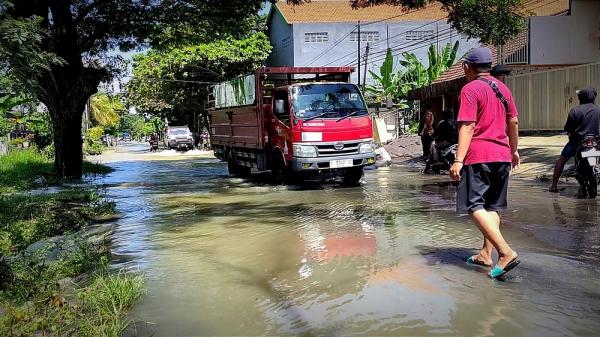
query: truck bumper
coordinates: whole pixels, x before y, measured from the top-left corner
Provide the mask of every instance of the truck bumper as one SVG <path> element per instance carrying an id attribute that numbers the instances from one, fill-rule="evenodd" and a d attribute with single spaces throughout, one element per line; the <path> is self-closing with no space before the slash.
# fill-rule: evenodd
<path id="1" fill-rule="evenodd" d="M 305 172 L 327 170 L 346 169 L 350 167 L 361 167 L 375 164 L 376 160 L 376 154 L 373 152 L 369 153 L 342 156 L 326 157 L 303 158 L 299 157 L 293 157 L 291 163 L 291 170 L 297 172 Z M 352 166 L 348 166 L 339 168 L 330 168 L 330 162 L 339 160 L 352 160 Z"/>

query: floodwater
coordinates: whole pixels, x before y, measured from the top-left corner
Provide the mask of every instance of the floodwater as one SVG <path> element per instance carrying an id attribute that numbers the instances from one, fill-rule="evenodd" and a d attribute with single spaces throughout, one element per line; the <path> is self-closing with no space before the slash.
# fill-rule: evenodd
<path id="1" fill-rule="evenodd" d="M 600 215 L 598 201 L 577 200 L 572 197 L 576 191 L 570 188 L 560 196 L 547 194 L 546 186 L 528 181 L 512 181 L 510 197 L 511 209 L 504 218 L 503 232 L 511 245 L 519 252 L 522 263 L 501 282 L 488 279 L 485 268 L 468 266 L 463 260 L 480 247 L 480 234 L 468 218 L 454 214 L 454 188 L 445 177 L 428 177 L 397 167 L 368 171 L 361 187 L 345 188 L 333 185 L 298 188 L 277 187 L 228 177 L 226 166 L 211 158 L 188 158 L 177 160 L 134 160 L 132 155 L 125 160 L 109 163 L 117 170 L 103 180 L 123 215 L 113 242 L 114 268 L 140 268 L 146 275 L 148 292 L 130 312 L 135 323 L 126 333 L 130 336 L 253 336 L 258 335 L 349 336 L 595 336 L 600 334 Z M 142 151 L 140 147 L 130 146 L 131 152 Z"/>

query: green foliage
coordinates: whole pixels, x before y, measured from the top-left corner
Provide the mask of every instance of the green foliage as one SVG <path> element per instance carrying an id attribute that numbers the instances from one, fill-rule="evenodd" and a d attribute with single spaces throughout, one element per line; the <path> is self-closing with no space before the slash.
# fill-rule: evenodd
<path id="1" fill-rule="evenodd" d="M 391 49 L 388 49 L 385 60 L 380 68 L 379 74 L 370 71 L 371 76 L 376 84 L 371 86 L 366 86 L 366 91 L 383 99 L 390 96 L 396 103 L 400 103 L 401 107 L 407 108 L 404 99 L 406 99 L 410 90 L 416 89 L 430 84 L 455 63 L 459 46 L 458 40 L 454 45 L 447 44 L 439 54 L 433 44 L 428 50 L 429 66 L 425 66 L 414 53 L 403 53 L 403 58 L 398 62 L 402 68 L 394 71 L 394 60 Z"/>
<path id="2" fill-rule="evenodd" d="M 114 204 L 108 201 L 97 192 L 93 190 L 76 189 L 63 191 L 57 193 L 32 196 L 20 195 L 8 195 L 0 196 L 0 254 L 10 255 L 23 249 L 32 243 L 44 237 L 59 235 L 65 232 L 78 229 L 95 217 L 108 214 L 114 211 Z"/>
<path id="3" fill-rule="evenodd" d="M 51 180 L 53 175 L 53 165 L 45 156 L 32 149 L 18 151 L 11 151 L 7 156 L 0 156 L 0 194 L 3 193 L 27 189 L 33 187 L 35 179 L 42 177 L 46 180 Z"/>
<path id="4" fill-rule="evenodd" d="M 483 44 L 503 45 L 520 32 L 527 25 L 524 16 L 529 13 L 521 13 L 521 9 L 523 5 L 524 0 L 443 0 L 442 3 L 447 3 L 446 7 L 449 11 L 448 22 L 460 32 L 470 38 L 479 38 Z"/>
<path id="5" fill-rule="evenodd" d="M 207 88 L 210 83 L 226 80 L 236 76 L 250 72 L 262 65 L 270 53 L 271 47 L 268 39 L 264 33 L 257 33 L 245 38 L 240 39 L 228 38 L 210 43 L 175 48 L 164 51 L 153 51 L 134 57 L 133 77 L 128 86 L 128 96 L 131 104 L 141 111 L 157 114 L 167 114 L 170 120 L 174 120 L 184 124 L 190 124 L 188 116 L 203 110 L 203 105 L 207 98 Z"/>
<path id="6" fill-rule="evenodd" d="M 91 118 L 95 125 L 109 128 L 117 126 L 120 120 L 120 115 L 125 111 L 125 107 L 118 97 L 111 97 L 105 94 L 96 94 L 90 98 L 90 112 Z"/>
<path id="7" fill-rule="evenodd" d="M 41 112 L 37 112 L 32 114 L 25 117 L 24 121 L 26 124 L 28 129 L 34 133 L 34 141 L 36 146 L 40 149 L 45 149 L 52 144 L 53 137 L 53 133 L 52 126 L 49 115 L 46 113 Z M 53 146 L 48 150 L 51 150 L 52 156 L 54 155 L 53 150 Z"/>
<path id="8" fill-rule="evenodd" d="M 84 148 L 84 152 L 88 155 L 97 155 L 101 154 L 103 149 L 103 145 L 101 141 L 102 136 L 106 133 L 102 126 L 98 126 L 96 127 L 92 127 L 87 130 Z"/>
<path id="9" fill-rule="evenodd" d="M 81 174 L 82 150 L 81 144 L 73 142 L 80 137 L 78 126 L 86 100 L 97 91 L 98 84 L 110 79 L 127 69 L 119 56 L 109 56 L 109 51 L 117 49 L 125 51 L 148 45 L 163 50 L 191 43 L 205 43 L 230 36 L 237 38 L 245 35 L 254 24 L 253 20 L 264 1 L 260 0 L 194 0 L 166 1 L 79 0 L 75 1 L 15 1 L 11 4 L 6 1 L 0 2 L 0 69 L 10 69 L 10 74 L 33 93 L 37 99 L 48 107 L 55 129 L 62 128 L 71 132 L 57 132 L 54 140 L 56 147 L 55 165 L 60 176 L 79 178 Z M 71 146 L 60 146 L 68 142 Z"/>
<path id="10" fill-rule="evenodd" d="M 0 156 L 0 194 L 26 190 L 36 186 L 34 182 L 37 179 L 43 178 L 44 182 L 40 185 L 48 185 L 58 182 L 53 170 L 53 162 L 48 158 L 48 154 L 44 154 L 31 147 L 30 149 L 11 151 L 7 156 Z M 113 170 L 106 166 L 98 164 L 93 164 L 84 162 L 83 171 L 84 174 L 105 174 Z"/>
<path id="11" fill-rule="evenodd" d="M 13 129 L 15 124 L 10 120 L 2 116 L 0 116 L 0 137 L 4 137 L 5 136 Z"/>
<path id="12" fill-rule="evenodd" d="M 129 323 L 125 318 L 124 313 L 144 294 L 144 279 L 142 274 L 138 273 L 127 273 L 122 271 L 115 275 L 105 273 L 98 276 L 93 280 L 89 286 L 78 292 L 78 295 L 85 300 L 86 306 L 86 311 L 92 314 L 93 320 L 82 322 L 81 331 L 86 336 L 96 336 L 119 337 Z"/>
<path id="13" fill-rule="evenodd" d="M 413 121 L 409 126 L 407 133 L 412 134 L 417 134 L 419 131 L 419 122 L 417 121 Z"/>

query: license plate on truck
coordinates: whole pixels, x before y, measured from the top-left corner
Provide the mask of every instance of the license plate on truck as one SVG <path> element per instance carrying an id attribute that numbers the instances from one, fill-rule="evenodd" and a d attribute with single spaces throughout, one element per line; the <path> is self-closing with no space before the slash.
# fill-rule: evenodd
<path id="1" fill-rule="evenodd" d="M 343 160 L 334 160 L 330 161 L 330 168 L 341 168 L 352 167 L 353 165 L 353 160 L 351 159 L 345 159 Z"/>

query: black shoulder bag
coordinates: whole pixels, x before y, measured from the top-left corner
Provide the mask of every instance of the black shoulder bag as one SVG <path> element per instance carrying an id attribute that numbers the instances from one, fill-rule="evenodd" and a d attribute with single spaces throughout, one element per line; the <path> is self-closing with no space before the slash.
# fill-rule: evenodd
<path id="1" fill-rule="evenodd" d="M 509 105 L 508 101 L 501 92 L 495 82 L 483 77 L 478 77 L 477 79 L 482 81 L 486 83 L 491 87 L 494 92 L 496 96 L 501 102 L 505 108 L 505 112 L 508 113 L 509 109 Z"/>

